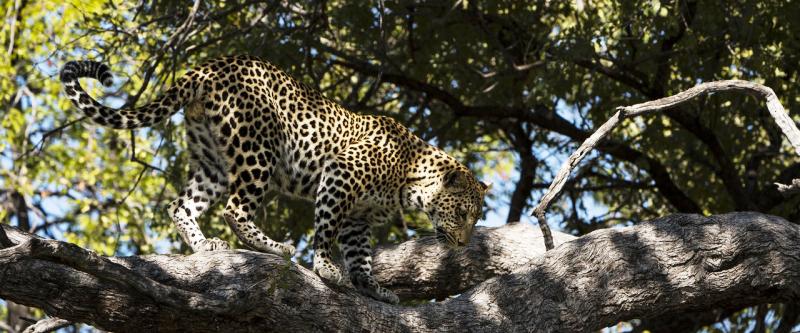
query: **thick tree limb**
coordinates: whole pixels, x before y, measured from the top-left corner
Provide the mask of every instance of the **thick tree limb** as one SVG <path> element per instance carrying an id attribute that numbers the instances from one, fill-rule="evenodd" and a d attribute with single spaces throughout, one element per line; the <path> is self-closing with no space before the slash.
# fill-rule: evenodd
<path id="1" fill-rule="evenodd" d="M 546 250 L 541 240 L 542 236 L 540 229 L 526 223 L 515 223 L 496 228 L 478 228 L 464 251 L 456 252 L 448 251 L 432 238 L 426 238 L 376 250 L 373 263 L 376 277 L 381 284 L 391 289 L 402 299 L 441 299 L 461 293 L 490 278 L 510 273 L 524 266 L 532 260 L 542 255 Z M 557 245 L 573 240 L 576 236 L 554 231 L 554 240 Z"/>
<path id="2" fill-rule="evenodd" d="M 624 119 L 665 110 L 688 101 L 699 95 L 725 91 L 736 91 L 755 95 L 766 100 L 767 108 L 779 127 L 800 156 L 800 131 L 784 109 L 779 100 L 771 88 L 752 82 L 737 80 L 725 80 L 703 83 L 675 95 L 630 106 L 622 107 L 587 139 L 582 144 L 568 159 L 562 166 L 545 194 L 540 201 L 533 213 L 537 218 L 544 235 L 544 239 L 547 249 L 553 249 L 553 244 L 546 218 L 545 213 L 554 199 L 560 194 L 572 170 L 579 165 L 583 158 Z M 790 186 L 778 184 L 780 192 L 787 193 L 794 189 Z"/>
<path id="3" fill-rule="evenodd" d="M 106 330 L 131 331 L 270 331 L 278 327 L 286 331 L 507 331 L 591 331 L 628 319 L 649 317 L 713 307 L 726 308 L 776 302 L 798 302 L 800 296 L 800 227 L 777 217 L 756 213 L 733 213 L 719 216 L 673 215 L 628 228 L 600 230 L 569 242 L 530 261 L 520 259 L 512 273 L 494 277 L 450 300 L 411 307 L 387 305 L 361 296 L 351 289 L 329 287 L 310 271 L 272 255 L 242 250 L 195 254 L 187 256 L 167 255 L 101 258 L 106 264 L 87 269 L 87 264 L 97 259 L 85 251 L 73 251 L 71 259 L 31 255 L 20 249 L 33 244 L 49 244 L 53 241 L 30 242 L 0 250 L 0 297 L 44 309 L 48 313 L 71 321 L 86 322 Z M 220 299 L 234 311 L 209 311 L 185 300 L 163 301 L 162 296 L 134 287 L 113 268 L 123 266 L 134 279 L 148 279 L 163 285 L 214 300 Z M 394 261 L 396 266 L 429 259 L 418 256 L 435 252 L 429 239 L 421 239 L 378 252 L 376 261 Z M 495 265 L 493 246 L 519 234 L 502 228 L 477 230 L 474 251 L 485 247 L 489 260 L 486 267 Z M 451 267 L 460 267 L 459 254 L 440 255 L 416 280 L 420 281 L 449 280 Z M 8 229 L 12 241 L 20 237 Z"/>

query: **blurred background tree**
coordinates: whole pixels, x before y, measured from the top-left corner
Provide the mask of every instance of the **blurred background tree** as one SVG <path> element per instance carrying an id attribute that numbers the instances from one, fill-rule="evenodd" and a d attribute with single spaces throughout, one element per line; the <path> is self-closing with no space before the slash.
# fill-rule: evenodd
<path id="1" fill-rule="evenodd" d="M 84 121 L 64 97 L 56 74 L 66 60 L 93 59 L 108 63 L 117 77 L 111 90 L 86 80 L 92 94 L 113 107 L 149 101 L 194 64 L 222 55 L 249 54 L 262 57 L 355 112 L 393 116 L 425 140 L 448 150 L 496 187 L 488 201 L 486 225 L 531 221 L 529 213 L 565 157 L 619 106 L 668 96 L 701 82 L 723 79 L 752 80 L 772 87 L 788 110 L 797 110 L 800 51 L 800 7 L 788 1 L 467 1 L 235 1 L 7 0 L 0 3 L 3 24 L 0 30 L 0 200 L 0 219 L 43 236 L 66 240 L 108 255 L 186 252 L 163 207 L 182 189 L 187 169 L 181 114 L 154 128 L 131 131 L 106 130 Z M 709 214 L 746 210 L 775 214 L 798 222 L 800 197 L 782 198 L 773 184 L 800 177 L 800 166 L 761 103 L 744 95 L 717 94 L 665 113 L 629 122 L 592 154 L 569 183 L 561 200 L 549 211 L 555 227 L 579 235 L 600 228 L 629 225 L 674 212 Z M 748 309 L 712 309 L 676 316 L 632 320 L 609 330 L 634 331 L 789 331 L 798 320 L 797 304 L 766 304 Z M 310 204 L 279 198 L 264 205 L 257 223 L 274 239 L 290 239 L 301 247 L 296 260 L 307 263 L 312 220 Z M 378 231 L 376 242 L 397 242 L 430 230 L 430 224 L 420 215 L 410 215 Z M 237 242 L 220 218 L 220 205 L 203 217 L 205 232 Z M 11 317 L 42 316 L 35 310 L 1 306 L 0 321 L 12 324 Z"/>

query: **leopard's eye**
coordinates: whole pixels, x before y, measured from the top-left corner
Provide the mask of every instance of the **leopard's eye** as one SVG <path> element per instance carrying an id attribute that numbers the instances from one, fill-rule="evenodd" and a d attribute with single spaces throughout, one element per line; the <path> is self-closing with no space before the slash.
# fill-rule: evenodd
<path id="1" fill-rule="evenodd" d="M 468 211 L 463 209 L 459 209 L 457 212 L 459 218 L 466 220 L 468 217 Z"/>

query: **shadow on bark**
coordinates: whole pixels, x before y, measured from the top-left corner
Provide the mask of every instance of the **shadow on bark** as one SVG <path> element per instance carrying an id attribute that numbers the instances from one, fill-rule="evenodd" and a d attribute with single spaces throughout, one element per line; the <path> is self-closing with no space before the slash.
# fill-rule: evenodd
<path id="1" fill-rule="evenodd" d="M 136 257 L 102 257 L 68 243 L 38 239 L 3 225 L 16 246 L 0 249 L 0 298 L 44 309 L 49 315 L 114 331 L 271 331 L 277 327 L 290 331 L 380 331 L 384 332 L 469 331 L 592 331 L 627 320 L 704 309 L 742 307 L 775 302 L 798 303 L 800 291 L 800 227 L 777 217 L 747 212 L 704 217 L 697 215 L 672 215 L 627 228 L 599 230 L 565 243 L 546 253 L 532 226 L 521 224 L 476 230 L 476 241 L 464 252 L 447 252 L 425 238 L 382 249 L 376 252 L 376 261 L 388 269 L 375 271 L 380 279 L 397 288 L 405 298 L 427 299 L 458 292 L 459 296 L 417 306 L 395 306 L 374 301 L 349 288 L 328 286 L 309 270 L 273 255 L 243 250 L 180 255 L 156 255 Z M 541 253 L 526 257 L 524 251 Z"/>

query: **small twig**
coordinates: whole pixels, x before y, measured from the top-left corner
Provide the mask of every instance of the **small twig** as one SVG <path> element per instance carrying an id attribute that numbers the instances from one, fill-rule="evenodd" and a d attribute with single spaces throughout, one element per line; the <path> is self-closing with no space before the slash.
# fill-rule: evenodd
<path id="1" fill-rule="evenodd" d="M 73 324 L 71 321 L 58 318 L 53 317 L 49 318 L 46 318 L 38 321 L 34 324 L 26 328 L 22 333 L 45 333 L 55 331 L 59 329 Z"/>
<path id="2" fill-rule="evenodd" d="M 162 173 L 166 171 L 139 159 L 136 155 L 135 138 L 132 131 L 131 133 L 131 156 L 130 160 L 139 164 L 143 166 L 142 170 L 139 174 L 133 186 L 126 194 L 122 199 L 117 202 L 118 206 L 119 205 L 123 204 L 138 186 L 140 182 L 144 175 L 149 169 L 156 170 Z M 157 155 L 165 142 L 165 138 L 162 136 L 158 145 L 153 155 Z"/>
<path id="3" fill-rule="evenodd" d="M 131 151 L 130 154 L 131 154 L 129 160 L 143 166 L 145 170 L 149 169 L 153 169 L 164 173 L 164 170 L 139 159 L 137 155 L 136 145 L 135 138 L 135 133 L 132 129 L 130 132 Z M 163 134 L 154 154 L 152 155 L 156 156 L 162 145 L 164 141 Z"/>
<path id="4" fill-rule="evenodd" d="M 43 134 L 41 139 L 28 150 L 19 155 L 14 161 L 17 162 L 26 157 L 30 154 L 44 146 L 45 141 L 49 139 L 52 136 L 75 124 L 84 120 L 88 118 L 87 116 L 83 116 L 79 118 L 68 122 L 48 131 Z"/>
<path id="5" fill-rule="evenodd" d="M 188 34 L 188 30 L 193 23 L 200 4 L 200 0 L 195 0 L 186 20 L 179 26 L 162 46 L 158 50 L 155 59 L 146 71 L 142 84 L 136 94 L 132 98 L 128 100 L 123 108 L 134 107 L 136 103 L 146 89 L 153 74 L 158 64 L 167 52 L 166 51 L 171 47 L 180 45 Z"/>
<path id="6" fill-rule="evenodd" d="M 139 173 L 134 184 L 133 185 L 122 199 L 116 202 L 116 206 L 122 206 L 139 185 L 145 174 L 150 169 L 156 170 L 164 173 L 164 170 L 139 159 L 136 154 L 134 131 L 130 131 L 131 137 L 131 161 L 141 164 L 143 168 Z M 115 239 L 114 254 L 116 252 L 122 232 L 122 228 L 119 220 L 119 210 L 116 210 L 116 217 L 117 215 L 116 225 L 117 233 Z M 165 142 L 165 138 L 162 136 L 158 145 L 153 155 L 157 155 Z"/>
<path id="7" fill-rule="evenodd" d="M 725 91 L 733 91 L 749 93 L 765 99 L 768 110 L 799 156 L 800 154 L 800 131 L 786 112 L 773 90 L 766 86 L 751 82 L 739 80 L 726 80 L 703 83 L 675 95 L 634 105 L 617 108 L 617 112 L 586 140 L 581 145 L 568 159 L 562 166 L 547 191 L 534 210 L 533 214 L 537 219 L 543 234 L 546 248 L 550 250 L 554 247 L 551 233 L 544 214 L 552 202 L 561 192 L 572 170 L 578 165 L 588 152 L 595 148 L 599 141 L 606 137 L 622 120 L 629 118 L 664 110 L 685 102 L 695 97 L 706 94 Z M 776 184 L 780 192 L 785 195 L 791 193 L 800 192 L 800 179 L 794 179 L 791 185 Z"/>

